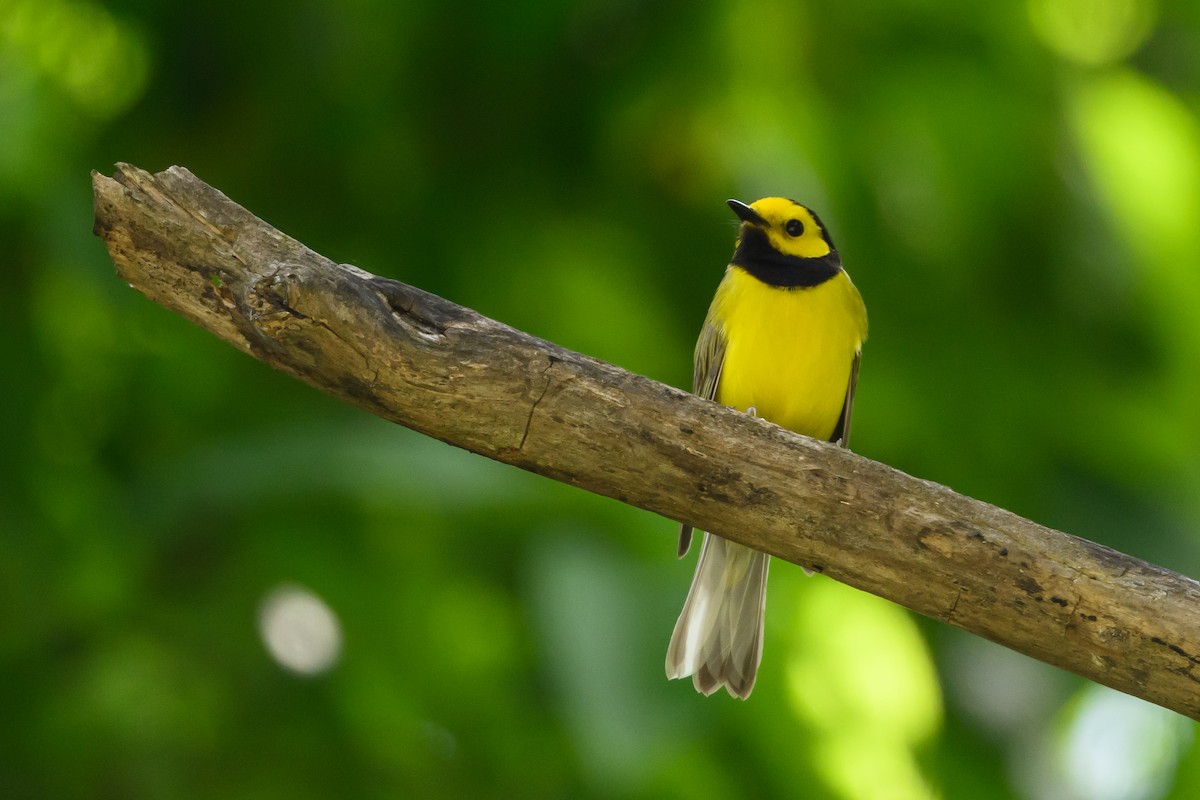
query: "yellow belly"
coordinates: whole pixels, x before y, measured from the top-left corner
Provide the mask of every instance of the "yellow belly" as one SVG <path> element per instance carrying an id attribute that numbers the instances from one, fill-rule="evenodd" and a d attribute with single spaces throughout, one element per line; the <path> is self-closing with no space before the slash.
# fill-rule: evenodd
<path id="1" fill-rule="evenodd" d="M 833 434 L 845 400 L 853 358 L 866 337 L 866 314 L 860 295 L 844 271 L 816 287 L 792 289 L 768 286 L 737 267 L 730 267 L 718 289 L 709 317 L 724 337 L 726 348 L 716 401 L 743 411 L 753 407 L 757 415 L 794 431 L 825 440 Z"/>

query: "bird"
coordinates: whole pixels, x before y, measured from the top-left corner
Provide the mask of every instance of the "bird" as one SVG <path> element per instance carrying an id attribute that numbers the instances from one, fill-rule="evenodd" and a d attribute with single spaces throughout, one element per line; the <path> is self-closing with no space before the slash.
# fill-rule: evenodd
<path id="1" fill-rule="evenodd" d="M 814 212 L 792 199 L 769 197 L 747 204 L 733 199 L 726 201 L 739 220 L 735 248 L 703 324 L 694 352 L 693 393 L 808 436 L 847 446 L 862 349 L 867 336 L 867 313 L 861 296 L 844 268 L 830 233 Z M 762 653 L 769 555 L 705 532 L 691 587 L 673 632 L 665 660 L 668 679 L 692 677 L 695 689 L 707 696 L 723 687 L 734 697 L 745 700 L 752 693 Z M 680 529 L 678 555 L 681 559 L 690 547 L 693 529 L 685 522 Z"/>

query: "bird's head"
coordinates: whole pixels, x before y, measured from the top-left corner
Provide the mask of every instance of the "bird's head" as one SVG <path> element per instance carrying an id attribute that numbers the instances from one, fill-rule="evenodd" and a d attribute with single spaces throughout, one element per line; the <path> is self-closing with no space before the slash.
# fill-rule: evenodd
<path id="1" fill-rule="evenodd" d="M 817 285 L 841 270 L 841 263 L 831 237 L 815 213 L 793 200 L 777 197 L 767 197 L 748 205 L 734 199 L 726 202 L 741 221 L 735 253 L 731 263 L 744 269 L 768 284 L 788 287 Z"/>

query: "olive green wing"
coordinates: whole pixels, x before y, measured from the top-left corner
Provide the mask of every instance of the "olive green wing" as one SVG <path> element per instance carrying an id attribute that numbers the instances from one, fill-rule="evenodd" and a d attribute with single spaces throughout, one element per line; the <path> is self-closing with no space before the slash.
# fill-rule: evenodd
<path id="1" fill-rule="evenodd" d="M 829 440 L 843 447 L 848 447 L 852 409 L 861 359 L 861 349 L 855 353 L 852 363 L 844 404 L 836 426 Z"/>
<path id="2" fill-rule="evenodd" d="M 865 305 L 857 289 L 851 284 L 850 304 L 848 310 L 860 333 L 860 339 L 853 358 L 843 407 L 830 441 L 847 448 L 850 434 L 852 410 L 859 372 L 862 349 L 868 334 L 868 321 Z"/>
<path id="3" fill-rule="evenodd" d="M 711 400 L 716 400 L 726 349 L 726 342 L 724 334 L 714 322 L 710 313 L 703 326 L 694 351 L 693 394 Z M 689 525 L 682 523 L 679 536 L 678 555 L 681 559 L 688 551 L 691 543 L 693 528 Z"/>

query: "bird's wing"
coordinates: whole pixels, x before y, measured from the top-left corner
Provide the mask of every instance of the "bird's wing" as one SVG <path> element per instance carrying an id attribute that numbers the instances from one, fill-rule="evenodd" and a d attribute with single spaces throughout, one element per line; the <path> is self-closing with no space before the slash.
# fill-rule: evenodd
<path id="1" fill-rule="evenodd" d="M 722 331 L 718 329 L 711 319 L 707 319 L 701 331 L 694 353 L 693 393 L 706 399 L 715 400 L 724 360 L 726 345 L 725 337 Z"/>
<path id="2" fill-rule="evenodd" d="M 711 314 L 703 326 L 694 353 L 693 394 L 706 399 L 715 400 L 722 370 L 726 347 L 725 334 L 714 324 Z M 679 536 L 678 557 L 682 558 L 688 552 L 691 543 L 693 528 L 689 525 L 682 523 Z"/>
<path id="3" fill-rule="evenodd" d="M 848 447 L 851 422 L 851 414 L 861 358 L 861 349 L 854 354 L 844 404 L 836 426 L 829 440 L 843 447 Z"/>

